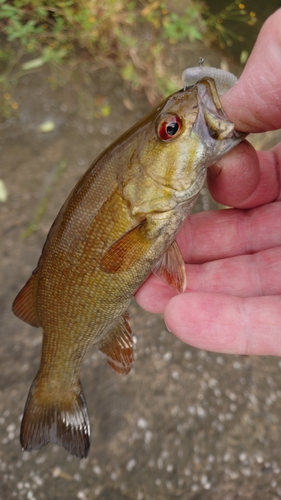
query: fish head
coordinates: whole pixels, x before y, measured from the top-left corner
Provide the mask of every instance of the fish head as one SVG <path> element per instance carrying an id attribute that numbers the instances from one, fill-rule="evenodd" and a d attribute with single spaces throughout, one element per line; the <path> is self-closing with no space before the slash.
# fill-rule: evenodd
<path id="1" fill-rule="evenodd" d="M 192 191 L 200 190 L 202 186 L 202 179 L 206 174 L 206 169 L 237 145 L 246 135 L 234 130 L 234 124 L 228 120 L 221 105 L 215 82 L 212 78 L 205 78 L 193 85 L 171 95 L 157 107 L 152 117 L 151 124 L 155 131 L 149 129 L 150 139 L 145 141 L 147 146 L 141 141 L 140 147 L 141 151 L 141 163 L 146 166 L 147 173 L 159 184 L 177 191 L 185 191 L 193 186 Z"/>

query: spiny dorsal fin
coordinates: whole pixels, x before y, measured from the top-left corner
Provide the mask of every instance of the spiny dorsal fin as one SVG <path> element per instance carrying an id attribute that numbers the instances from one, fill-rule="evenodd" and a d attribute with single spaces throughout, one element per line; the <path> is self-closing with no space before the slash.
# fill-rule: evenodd
<path id="1" fill-rule="evenodd" d="M 44 384 L 38 382 L 38 375 L 34 381 L 30 389 L 25 408 L 21 426 L 21 433 L 20 437 L 22 448 L 27 451 L 37 450 L 50 442 L 61 445 L 71 454 L 75 455 L 80 458 L 86 458 L 90 447 L 90 428 L 87 409 L 85 400 L 80 382 L 70 388 L 63 387 L 60 392 L 56 391 L 50 391 L 47 380 Z"/>
<path id="2" fill-rule="evenodd" d="M 25 285 L 18 294 L 13 303 L 12 309 L 14 313 L 17 317 L 33 326 L 38 327 L 40 326 L 38 317 L 37 312 L 37 300 L 36 296 L 37 294 L 38 278 L 38 274 L 36 270 L 35 270 Z"/>
<path id="3" fill-rule="evenodd" d="M 153 241 L 148 238 L 145 231 L 146 219 L 133 228 L 120 237 L 117 241 L 112 244 L 103 256 L 101 260 L 101 266 L 104 271 L 110 273 L 115 273 L 125 271 L 131 268 L 147 251 L 153 242 Z"/>
<path id="4" fill-rule="evenodd" d="M 116 372 L 122 374 L 126 374 L 130 371 L 134 361 L 133 342 L 131 329 L 127 321 L 129 317 L 128 313 L 126 312 L 117 323 L 105 336 L 97 345 L 98 351 L 104 361 Z"/>
<path id="5" fill-rule="evenodd" d="M 186 287 L 186 279 L 185 266 L 181 252 L 176 241 L 174 241 L 171 245 L 166 251 L 161 258 L 157 265 L 154 267 L 153 272 L 158 276 L 171 287 L 175 289 L 180 293 L 183 293 Z"/>

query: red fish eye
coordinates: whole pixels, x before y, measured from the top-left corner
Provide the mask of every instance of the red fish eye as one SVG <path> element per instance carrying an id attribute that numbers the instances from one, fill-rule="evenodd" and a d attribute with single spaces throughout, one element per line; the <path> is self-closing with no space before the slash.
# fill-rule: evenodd
<path id="1" fill-rule="evenodd" d="M 176 115 L 172 116 L 173 115 L 166 117 L 162 120 L 158 126 L 157 130 L 159 138 L 164 141 L 167 141 L 175 138 L 179 133 L 182 127 L 182 122 L 180 118 Z"/>

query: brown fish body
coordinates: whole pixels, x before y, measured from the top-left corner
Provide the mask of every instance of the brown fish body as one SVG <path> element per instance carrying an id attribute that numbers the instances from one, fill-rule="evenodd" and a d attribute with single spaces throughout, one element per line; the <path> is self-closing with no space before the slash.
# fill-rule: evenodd
<path id="1" fill-rule="evenodd" d="M 89 423 L 85 401 L 79 379 L 80 366 L 85 353 L 92 344 L 96 344 L 104 360 L 118 373 L 128 373 L 133 362 L 133 344 L 126 310 L 133 294 L 157 265 L 158 274 L 181 292 L 185 284 L 184 265 L 178 247 L 174 241 L 176 234 L 191 208 L 204 182 L 207 167 L 241 141 L 242 135 L 235 132 L 217 103 L 213 80 L 206 80 L 166 99 L 145 118 L 117 140 L 97 159 L 84 175 L 65 202 L 50 231 L 37 267 L 30 279 L 15 300 L 13 308 L 16 315 L 30 324 L 43 327 L 43 344 L 40 368 L 30 390 L 22 422 L 21 439 L 24 450 L 37 449 L 50 441 L 62 444 L 69 452 L 81 457 L 87 456 L 90 443 Z"/>

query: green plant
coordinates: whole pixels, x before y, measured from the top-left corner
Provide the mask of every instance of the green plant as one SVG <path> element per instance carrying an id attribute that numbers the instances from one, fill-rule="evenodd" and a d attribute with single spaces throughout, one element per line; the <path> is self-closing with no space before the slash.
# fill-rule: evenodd
<path id="1" fill-rule="evenodd" d="M 152 104 L 163 95 L 177 87 L 168 76 L 165 62 L 168 44 L 171 49 L 178 42 L 193 43 L 204 38 L 218 40 L 221 45 L 229 45 L 231 40 L 239 37 L 225 26 L 226 20 L 233 20 L 254 23 L 256 19 L 254 13 L 247 14 L 244 4 L 235 1 L 218 14 L 213 15 L 202 1 L 189 0 L 184 8 L 177 2 L 156 0 L 103 0 L 60 0 L 0 0 L 0 32 L 6 36 L 8 50 L 0 50 L 0 59 L 8 65 L 0 81 L 1 95 L 10 94 L 11 68 L 21 56 L 29 54 L 34 58 L 22 64 L 21 70 L 13 74 L 14 80 L 24 73 L 46 63 L 58 66 L 65 61 L 77 56 L 77 47 L 90 55 L 92 67 L 99 68 L 114 64 L 118 67 L 123 78 L 131 82 L 134 88 L 144 88 L 149 100 Z M 15 110 L 17 105 L 13 100 L 2 97 L 6 115 Z"/>
<path id="2" fill-rule="evenodd" d="M 168 39 L 169 43 L 176 43 L 177 41 L 181 41 L 187 38 L 191 43 L 197 40 L 203 40 L 203 33 L 200 29 L 199 18 L 199 9 L 193 6 L 189 6 L 181 15 L 175 12 L 167 13 L 163 20 L 163 36 Z"/>
<path id="3" fill-rule="evenodd" d="M 221 47 L 230 46 L 232 45 L 234 40 L 237 40 L 243 43 L 244 38 L 234 31 L 226 26 L 230 22 L 246 23 L 247 25 L 252 26 L 257 22 L 257 18 L 255 12 L 247 12 L 245 4 L 237 0 L 236 0 L 226 7 L 218 13 L 214 14 L 206 7 L 203 12 L 203 15 L 207 26 L 212 34 L 213 39 L 218 42 Z"/>

